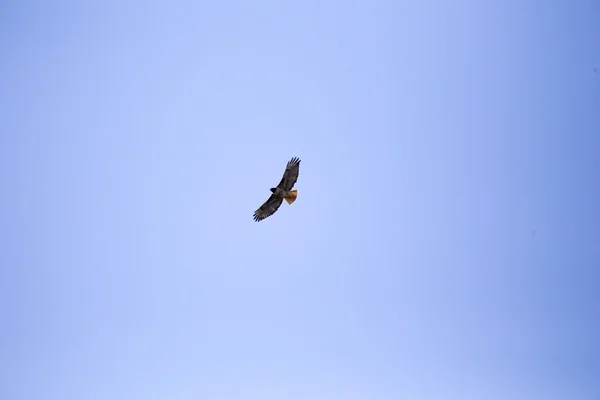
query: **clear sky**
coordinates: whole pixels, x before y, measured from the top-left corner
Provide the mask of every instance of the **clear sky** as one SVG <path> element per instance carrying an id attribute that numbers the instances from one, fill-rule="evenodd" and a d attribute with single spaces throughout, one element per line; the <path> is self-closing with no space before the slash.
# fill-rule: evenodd
<path id="1" fill-rule="evenodd" d="M 252 1 L 24 1 L 5 1 L 0 12 L 0 233 L 0 398 L 8 400 L 255 399 L 259 400 L 600 399 L 600 73 L 600 4 L 594 0 L 520 1 Z M 258 224 L 251 217 L 279 181 L 288 159 L 301 157 L 298 201 Z"/>

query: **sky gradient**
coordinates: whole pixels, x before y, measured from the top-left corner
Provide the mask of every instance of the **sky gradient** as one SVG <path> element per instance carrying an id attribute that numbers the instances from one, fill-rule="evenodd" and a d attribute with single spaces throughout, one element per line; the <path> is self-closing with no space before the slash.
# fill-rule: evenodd
<path id="1" fill-rule="evenodd" d="M 0 256 L 0 398 L 10 400 L 366 399 L 552 400 L 600 398 L 600 153 L 600 76 L 592 70 L 600 67 L 600 3 L 593 1 L 352 1 L 256 2 L 28 1 L 6 1 L 0 12 L 0 184 L 1 251 Z M 258 224 L 251 217 L 280 179 L 287 160 L 301 157 L 298 201 Z"/>

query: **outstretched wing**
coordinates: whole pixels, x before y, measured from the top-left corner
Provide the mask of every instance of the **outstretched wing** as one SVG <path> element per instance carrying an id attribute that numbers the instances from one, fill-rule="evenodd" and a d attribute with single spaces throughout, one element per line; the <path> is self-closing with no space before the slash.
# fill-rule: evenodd
<path id="1" fill-rule="evenodd" d="M 261 205 L 259 209 L 254 212 L 254 220 L 258 222 L 270 216 L 275 213 L 282 204 L 283 198 L 275 196 L 276 195 L 271 195 L 267 201 L 262 205 Z"/>
<path id="2" fill-rule="evenodd" d="M 293 157 L 287 164 L 286 169 L 280 182 L 277 187 L 284 190 L 288 191 L 292 189 L 298 178 L 299 174 L 299 166 L 301 161 L 298 157 Z"/>

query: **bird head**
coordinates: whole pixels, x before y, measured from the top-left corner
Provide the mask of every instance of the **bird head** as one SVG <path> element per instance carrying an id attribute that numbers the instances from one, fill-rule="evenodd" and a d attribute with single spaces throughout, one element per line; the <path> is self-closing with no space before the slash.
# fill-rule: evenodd
<path id="1" fill-rule="evenodd" d="M 276 188 L 270 188 L 270 190 L 273 194 L 274 192 L 275 194 Z"/>

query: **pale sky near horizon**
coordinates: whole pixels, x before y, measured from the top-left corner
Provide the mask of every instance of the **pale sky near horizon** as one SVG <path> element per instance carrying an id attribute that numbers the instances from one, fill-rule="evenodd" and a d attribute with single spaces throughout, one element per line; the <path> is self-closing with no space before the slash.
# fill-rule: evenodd
<path id="1" fill-rule="evenodd" d="M 0 254 L 0 400 L 364 399 L 595 400 L 600 399 L 600 190 L 600 74 L 600 6 L 597 1 L 354 1 L 256 2 L 29 1 L 6 1 L 0 14 L 0 163 L 2 247 Z M 257 224 L 251 217 L 280 179 L 286 164 L 294 155 L 301 159 L 298 201 Z"/>

